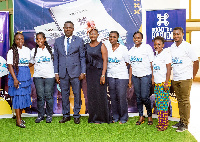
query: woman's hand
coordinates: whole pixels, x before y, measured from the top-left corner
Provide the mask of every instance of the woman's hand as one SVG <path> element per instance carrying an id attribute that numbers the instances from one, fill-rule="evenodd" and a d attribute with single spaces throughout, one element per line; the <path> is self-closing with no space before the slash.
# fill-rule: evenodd
<path id="1" fill-rule="evenodd" d="M 19 84 L 22 84 L 16 79 L 14 79 L 14 87 L 18 89 L 19 88 Z"/>
<path id="2" fill-rule="evenodd" d="M 131 88 L 132 86 L 132 82 L 133 81 L 129 80 L 128 87 Z"/>
<path id="3" fill-rule="evenodd" d="M 152 85 L 156 84 L 155 83 L 154 80 L 154 76 L 152 76 Z"/>
<path id="4" fill-rule="evenodd" d="M 105 75 L 101 75 L 100 80 L 100 84 L 103 85 L 105 84 Z"/>
<path id="5" fill-rule="evenodd" d="M 164 86 L 164 91 L 166 92 L 167 91 L 169 87 L 168 84 L 165 83 Z"/>

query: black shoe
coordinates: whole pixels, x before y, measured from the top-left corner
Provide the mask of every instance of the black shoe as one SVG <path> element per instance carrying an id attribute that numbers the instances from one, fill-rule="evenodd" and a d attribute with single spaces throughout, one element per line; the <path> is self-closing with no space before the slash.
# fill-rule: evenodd
<path id="1" fill-rule="evenodd" d="M 173 128 L 178 128 L 181 124 L 180 120 L 179 122 L 174 125 L 170 126 Z"/>
<path id="2" fill-rule="evenodd" d="M 71 120 L 71 118 L 69 117 L 63 117 L 63 119 L 58 122 L 60 123 L 64 123 Z"/>
<path id="3" fill-rule="evenodd" d="M 26 126 L 22 123 L 18 125 L 16 122 L 16 126 L 17 126 L 21 128 L 25 128 Z"/>
<path id="4" fill-rule="evenodd" d="M 47 116 L 46 121 L 46 123 L 51 123 L 52 121 L 52 117 L 51 116 Z"/>
<path id="5" fill-rule="evenodd" d="M 176 130 L 176 132 L 182 132 L 186 130 L 188 130 L 188 126 L 183 124 L 181 124 Z"/>
<path id="6" fill-rule="evenodd" d="M 37 117 L 37 120 L 36 118 L 35 123 L 39 123 L 44 120 L 44 117 Z"/>
<path id="7" fill-rule="evenodd" d="M 75 124 L 79 124 L 80 122 L 80 118 L 74 118 L 74 122 Z"/>
<path id="8" fill-rule="evenodd" d="M 20 121 L 24 124 L 25 124 L 27 123 L 23 120 Z"/>

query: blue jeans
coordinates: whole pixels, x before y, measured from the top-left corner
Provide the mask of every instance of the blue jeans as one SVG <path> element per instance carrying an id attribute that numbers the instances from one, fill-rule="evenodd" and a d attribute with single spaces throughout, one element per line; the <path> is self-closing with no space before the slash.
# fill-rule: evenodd
<path id="1" fill-rule="evenodd" d="M 151 79 L 152 79 L 152 75 L 148 75 L 143 77 L 138 77 L 133 75 L 132 77 L 132 81 L 134 86 L 134 90 L 137 97 L 137 107 L 139 112 L 139 116 L 143 116 L 143 104 L 144 104 L 147 110 L 147 113 L 148 117 L 151 117 L 152 115 L 151 103 L 150 98 L 150 88 L 152 84 Z"/>
<path id="2" fill-rule="evenodd" d="M 54 88 L 55 78 L 46 78 L 38 77 L 34 77 L 33 80 L 36 88 L 37 98 L 37 105 L 38 113 L 38 117 L 43 117 L 45 114 L 45 110 L 44 105 L 45 107 L 45 100 L 46 102 L 46 112 L 47 116 L 52 116 L 53 112 L 53 94 Z"/>
<path id="3" fill-rule="evenodd" d="M 127 99 L 127 95 L 128 79 L 120 79 L 108 77 L 109 92 L 111 100 L 111 109 L 112 113 L 113 121 L 116 122 L 120 120 L 123 123 L 127 122 L 128 118 L 128 110 Z"/>

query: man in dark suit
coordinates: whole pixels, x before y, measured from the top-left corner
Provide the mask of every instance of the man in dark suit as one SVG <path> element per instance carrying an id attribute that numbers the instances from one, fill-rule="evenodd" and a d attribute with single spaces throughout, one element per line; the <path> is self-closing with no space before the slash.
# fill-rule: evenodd
<path id="1" fill-rule="evenodd" d="M 74 110 L 73 108 L 74 113 L 73 118 L 74 116 L 74 123 L 79 125 L 80 121 L 80 114 L 79 114 L 81 107 L 81 85 L 80 80 L 84 79 L 85 77 L 86 69 L 85 52 L 84 47 L 84 43 L 82 39 L 78 37 L 73 35 L 74 28 L 74 24 L 70 21 L 66 21 L 63 28 L 64 30 L 65 36 L 56 39 L 54 46 L 54 66 L 55 78 L 57 83 L 60 84 L 61 89 L 62 101 L 62 107 L 63 119 L 58 122 L 61 123 L 65 123 L 65 122 L 70 120 L 70 104 L 69 100 L 70 88 L 70 84 L 72 85 L 72 89 L 74 94 Z"/>

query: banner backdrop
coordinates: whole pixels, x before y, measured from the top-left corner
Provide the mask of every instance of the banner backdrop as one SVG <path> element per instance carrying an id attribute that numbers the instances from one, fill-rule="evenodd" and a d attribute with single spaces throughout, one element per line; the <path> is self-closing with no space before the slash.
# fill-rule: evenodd
<path id="1" fill-rule="evenodd" d="M 63 27 L 65 21 L 72 21 L 75 26 L 74 34 L 84 39 L 85 43 L 89 42 L 89 38 L 87 35 L 86 26 L 87 28 L 87 21 L 93 20 L 98 30 L 100 35 L 98 40 L 106 43 L 110 32 L 112 30 L 118 31 L 120 34 L 120 38 L 119 40 L 121 44 L 125 44 L 129 50 L 133 45 L 133 33 L 137 31 L 141 28 L 142 21 L 141 4 L 141 0 L 134 1 L 126 0 L 61 0 L 14 0 L 14 32 L 23 31 L 25 39 L 25 45 L 31 49 L 35 47 L 35 34 L 38 32 L 44 32 L 47 38 L 48 43 L 53 47 L 55 39 L 63 35 Z M 133 89 L 127 90 L 128 96 L 129 112 L 137 112 L 136 103 L 136 97 L 133 93 Z M 54 113 L 61 113 L 62 108 L 61 97 L 60 93 L 55 86 L 54 101 Z M 36 96 L 34 86 L 32 83 L 32 104 L 31 108 L 26 112 L 32 113 L 36 113 Z M 83 90 L 84 98 L 81 98 L 85 100 L 87 107 L 87 97 L 86 84 L 84 79 L 83 84 Z"/>
<path id="2" fill-rule="evenodd" d="M 178 27 L 182 27 L 184 31 L 184 41 L 186 38 L 186 10 L 184 9 L 177 9 L 175 10 L 159 10 L 147 11 L 146 14 L 146 30 L 147 40 L 147 44 L 150 44 L 153 48 L 153 39 L 157 36 L 161 36 L 166 40 L 165 44 L 165 48 L 170 47 L 173 42 L 173 28 Z"/>
<path id="3" fill-rule="evenodd" d="M 7 92 L 8 92 L 7 83 L 7 76 L 6 76 L 8 73 L 6 62 L 6 58 L 7 52 L 9 48 L 9 12 L 7 11 L 0 11 L 0 45 L 0 114 L 3 114 L 1 113 L 6 112 L 11 113 L 11 106 L 10 108 L 11 103 L 11 99 Z"/>

